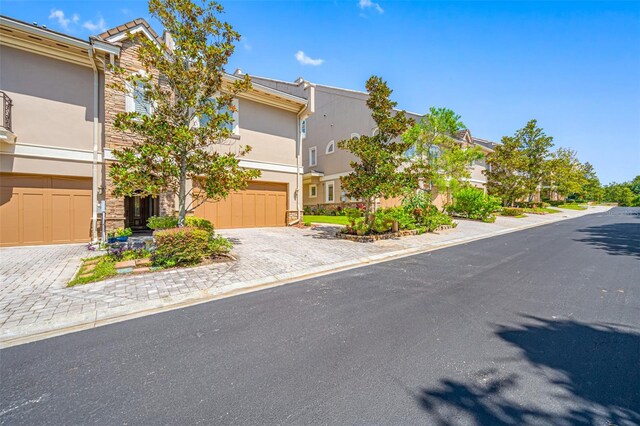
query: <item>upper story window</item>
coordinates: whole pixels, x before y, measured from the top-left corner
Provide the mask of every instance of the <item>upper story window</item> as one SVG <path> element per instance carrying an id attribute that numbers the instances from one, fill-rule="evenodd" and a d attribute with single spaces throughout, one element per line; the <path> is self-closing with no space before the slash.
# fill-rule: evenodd
<path id="1" fill-rule="evenodd" d="M 335 152 L 335 141 L 331 140 L 327 145 L 325 153 L 327 154 L 331 154 Z"/>
<path id="2" fill-rule="evenodd" d="M 229 113 L 231 114 L 232 120 L 226 123 L 224 127 L 231 131 L 232 135 L 239 135 L 239 107 L 238 100 L 234 99 L 232 102 L 233 109 L 228 106 L 221 107 L 219 111 L 220 114 Z M 204 114 L 199 121 L 200 125 L 204 125 L 209 121 L 210 117 Z"/>
<path id="3" fill-rule="evenodd" d="M 305 139 L 307 135 L 307 123 L 306 119 L 300 121 L 300 129 L 301 139 Z"/>
<path id="4" fill-rule="evenodd" d="M 372 131 L 372 136 L 377 136 L 375 135 L 379 134 L 379 128 L 377 127 L 375 128 L 373 128 Z"/>
<path id="5" fill-rule="evenodd" d="M 136 82 L 126 84 L 127 88 L 127 93 L 125 99 L 125 111 L 130 113 L 133 112 L 143 115 L 150 115 L 153 111 L 153 105 L 146 97 L 144 91 L 144 85 L 142 81 L 134 81 Z M 144 71 L 141 71 L 137 74 L 141 76 L 145 75 Z"/>
<path id="6" fill-rule="evenodd" d="M 360 138 L 360 135 L 357 133 L 351 133 L 350 138 L 351 139 L 356 139 Z"/>
<path id="7" fill-rule="evenodd" d="M 310 148 L 309 149 L 309 166 L 316 166 L 317 164 L 317 149 L 316 147 L 312 147 Z"/>

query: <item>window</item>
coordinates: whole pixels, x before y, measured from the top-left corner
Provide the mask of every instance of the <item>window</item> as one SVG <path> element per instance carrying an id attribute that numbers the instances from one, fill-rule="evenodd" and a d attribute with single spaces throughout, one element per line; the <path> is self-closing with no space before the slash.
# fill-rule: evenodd
<path id="1" fill-rule="evenodd" d="M 326 182 L 325 185 L 325 200 L 327 203 L 334 202 L 334 191 L 335 187 L 334 186 L 334 182 Z"/>
<path id="2" fill-rule="evenodd" d="M 375 127 L 377 128 L 372 129 L 372 136 L 376 136 L 379 132 L 379 128 Z"/>
<path id="3" fill-rule="evenodd" d="M 312 198 L 316 198 L 317 196 L 317 185 L 313 184 L 314 185 L 309 185 L 309 197 Z"/>
<path id="4" fill-rule="evenodd" d="M 141 115 L 147 115 L 151 114 L 153 109 L 150 101 L 145 96 L 144 89 L 144 85 L 142 81 L 137 81 L 133 83 L 126 82 L 127 92 L 128 92 L 125 98 L 125 108 L 126 112 L 135 112 Z M 138 74 L 145 75 L 142 71 Z"/>
<path id="5" fill-rule="evenodd" d="M 224 127 L 231 131 L 233 135 L 239 135 L 239 110 L 238 99 L 233 99 L 232 104 L 233 108 L 229 108 L 227 105 L 219 109 L 219 114 L 231 113 L 232 118 L 231 122 L 227 122 Z M 211 118 L 205 115 L 200 118 L 199 123 L 201 125 L 205 125 L 209 120 Z M 230 111 L 233 109 L 235 111 Z"/>
<path id="6" fill-rule="evenodd" d="M 312 147 L 310 148 L 309 149 L 309 166 L 316 166 L 317 164 L 317 149 L 316 147 Z"/>
<path id="7" fill-rule="evenodd" d="M 327 154 L 331 154 L 335 152 L 335 141 L 331 140 L 327 145 L 325 153 Z"/>
<path id="8" fill-rule="evenodd" d="M 353 139 L 357 139 L 361 136 L 357 133 L 351 133 L 350 138 Z"/>
<path id="9" fill-rule="evenodd" d="M 301 119 L 300 127 L 301 139 L 305 139 L 307 135 L 307 124 L 306 119 L 302 120 Z"/>

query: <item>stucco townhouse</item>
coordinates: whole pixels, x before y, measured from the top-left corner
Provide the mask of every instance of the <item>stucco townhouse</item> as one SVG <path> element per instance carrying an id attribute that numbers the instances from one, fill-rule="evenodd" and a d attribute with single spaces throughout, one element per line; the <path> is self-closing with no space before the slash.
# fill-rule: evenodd
<path id="1" fill-rule="evenodd" d="M 302 139 L 302 157 L 304 169 L 303 194 L 304 205 L 313 208 L 320 206 L 329 209 L 356 201 L 348 199 L 341 187 L 340 177 L 349 174 L 352 170 L 350 163 L 356 159 L 354 155 L 337 147 L 337 141 L 351 137 L 357 137 L 364 134 L 371 135 L 377 131 L 369 109 L 365 103 L 369 95 L 365 92 L 310 83 L 301 78 L 291 82 L 262 77 L 251 76 L 252 81 L 300 96 L 305 96 L 303 89 L 309 85 L 315 88 L 315 114 L 303 122 Z M 455 136 L 462 146 L 478 146 L 485 155 L 493 151 L 494 142 L 472 137 L 470 131 L 466 130 Z M 486 162 L 484 158 L 470 166 L 471 175 L 469 183 L 486 191 L 486 177 L 483 172 L 486 168 Z M 396 205 L 400 202 L 399 198 L 398 199 L 378 200 L 378 205 L 384 207 Z M 419 122 L 424 114 L 406 112 L 407 116 Z M 437 206 L 442 206 L 442 198 L 433 190 L 433 201 Z M 242 70 L 236 70 L 236 75 L 242 75 Z"/>
<path id="2" fill-rule="evenodd" d="M 113 159 L 113 149 L 131 144 L 134 136 L 116 131 L 113 125 L 116 113 L 123 111 L 150 111 L 150 106 L 134 92 L 120 93 L 110 87 L 113 76 L 107 64 L 119 64 L 134 74 L 141 71 L 135 53 L 137 47 L 126 34 L 139 32 L 159 44 L 171 42 L 167 33 L 161 37 L 141 18 L 84 40 L 11 18 L 2 16 L 0 20 L 0 92 L 3 107 L 0 131 L 0 246 L 7 246 L 86 242 L 99 239 L 102 233 L 120 227 L 145 229 L 148 216 L 175 213 L 176 203 L 174 194 L 162 194 L 158 197 L 113 197 L 108 171 Z M 225 201 L 205 203 L 192 213 L 212 220 L 217 228 L 273 226 L 285 226 L 299 220 L 302 204 L 302 172 L 301 123 L 313 113 L 313 96 L 308 93 L 312 88 L 307 86 L 297 95 L 254 83 L 253 88 L 237 97 L 232 137 L 216 149 L 235 152 L 241 146 L 251 145 L 252 151 L 240 161 L 242 167 L 259 169 L 262 175 L 245 190 L 232 193 Z M 228 74 L 225 79 L 230 82 L 237 77 Z"/>

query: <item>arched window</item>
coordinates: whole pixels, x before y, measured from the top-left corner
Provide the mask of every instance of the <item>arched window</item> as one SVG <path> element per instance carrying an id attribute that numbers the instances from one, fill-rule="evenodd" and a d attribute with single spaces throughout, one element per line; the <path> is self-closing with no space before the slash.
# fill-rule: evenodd
<path id="1" fill-rule="evenodd" d="M 372 130 L 372 136 L 376 136 L 379 132 L 379 128 L 377 127 L 373 129 Z"/>
<path id="2" fill-rule="evenodd" d="M 325 153 L 327 154 L 331 154 L 335 152 L 335 141 L 331 140 L 327 145 Z"/>
<path id="3" fill-rule="evenodd" d="M 360 138 L 360 135 L 357 133 L 351 133 L 350 137 L 351 139 L 355 139 Z"/>

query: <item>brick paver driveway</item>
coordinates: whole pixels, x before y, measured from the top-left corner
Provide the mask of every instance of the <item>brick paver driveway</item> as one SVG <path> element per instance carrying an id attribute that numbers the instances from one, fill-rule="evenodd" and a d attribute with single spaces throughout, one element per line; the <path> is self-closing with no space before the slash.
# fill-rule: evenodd
<path id="1" fill-rule="evenodd" d="M 282 228 L 270 228 L 227 230 L 219 232 L 234 242 L 233 254 L 237 257 L 237 262 L 228 261 L 195 268 L 171 270 L 148 274 L 117 277 L 101 282 L 67 288 L 66 286 L 77 270 L 83 257 L 90 257 L 96 254 L 87 250 L 84 245 L 66 245 L 4 248 L 0 250 L 0 335 L 20 331 L 22 335 L 26 327 L 34 333 L 77 320 L 82 321 L 100 319 L 101 315 L 108 316 L 108 312 L 133 312 L 161 305 L 169 298 L 176 300 L 187 297 L 197 297 L 204 291 L 229 285 L 298 271 L 382 252 L 389 249 L 372 245 L 357 244 L 333 238 L 336 228 L 318 227 L 314 229 Z"/>
<path id="2" fill-rule="evenodd" d="M 68 312 L 71 308 L 73 312 L 82 310 L 84 304 L 65 289 L 66 284 L 74 275 L 81 262 L 81 258 L 89 256 L 85 245 L 72 244 L 70 245 L 58 245 L 8 248 L 0 249 L 0 328 L 10 328 L 20 324 L 25 325 L 40 321 L 50 320 L 54 315 Z"/>

